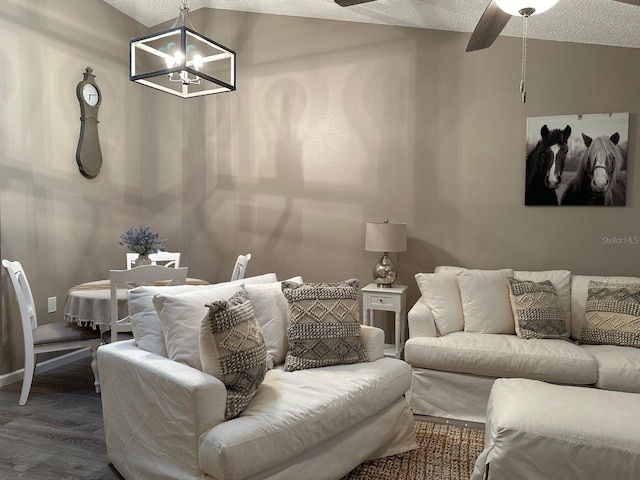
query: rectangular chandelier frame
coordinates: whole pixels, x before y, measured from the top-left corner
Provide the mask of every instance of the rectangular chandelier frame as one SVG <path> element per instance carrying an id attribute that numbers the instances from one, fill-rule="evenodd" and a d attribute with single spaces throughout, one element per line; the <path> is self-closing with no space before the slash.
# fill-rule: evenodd
<path id="1" fill-rule="evenodd" d="M 183 98 L 189 98 L 212 94 L 235 91 L 236 70 L 235 51 L 228 48 L 210 39 L 183 25 L 130 40 L 130 80 Z M 197 45 L 199 50 L 206 50 L 198 60 L 202 65 L 200 69 L 196 69 L 194 59 L 182 54 L 181 59 L 171 67 L 167 67 L 167 60 L 174 61 L 175 57 L 158 47 L 159 40 L 177 38 L 175 44 L 179 46 L 180 52 L 187 52 L 189 46 Z M 184 75 L 191 78 L 199 78 L 198 84 L 177 81 L 171 82 L 167 80 L 171 74 Z M 206 71 L 216 67 L 224 73 L 224 80 Z"/>

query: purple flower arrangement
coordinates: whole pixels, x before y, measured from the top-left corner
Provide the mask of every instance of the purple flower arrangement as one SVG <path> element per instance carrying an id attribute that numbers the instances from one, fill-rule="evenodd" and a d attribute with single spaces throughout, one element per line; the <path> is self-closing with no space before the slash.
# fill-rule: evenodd
<path id="1" fill-rule="evenodd" d="M 125 233 L 121 235 L 119 244 L 128 247 L 131 251 L 139 254 L 140 255 L 146 255 L 160 251 L 164 251 L 166 249 L 161 245 L 167 241 L 167 239 L 158 239 L 159 235 L 151 231 L 149 226 L 143 226 L 141 225 L 138 227 L 129 228 Z"/>

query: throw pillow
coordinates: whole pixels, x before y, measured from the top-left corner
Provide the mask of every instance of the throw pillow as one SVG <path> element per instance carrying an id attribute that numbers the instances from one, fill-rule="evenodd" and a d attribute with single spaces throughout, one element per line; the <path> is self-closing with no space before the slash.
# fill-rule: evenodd
<path id="1" fill-rule="evenodd" d="M 457 272 L 457 277 L 461 295 L 464 318 L 464 332 L 470 332 L 492 334 L 515 334 L 515 326 L 509 296 L 509 283 L 506 277 L 512 277 L 514 272 L 510 269 L 496 270 L 471 270 L 465 269 Z"/>
<path id="2" fill-rule="evenodd" d="M 284 370 L 290 371 L 334 365 L 365 362 L 367 358 L 362 341 L 360 328 L 358 279 L 337 283 L 306 283 L 282 282 L 282 291 L 288 302 L 288 318 L 289 324 L 287 334 L 289 349 L 286 355 Z"/>
<path id="3" fill-rule="evenodd" d="M 245 290 L 241 290 L 228 300 L 215 301 L 206 306 L 210 309 L 201 322 L 203 327 L 200 334 L 200 356 L 204 372 L 216 376 L 224 383 L 227 391 L 225 418 L 230 419 L 239 416 L 255 395 L 266 374 L 266 348 L 260 327 L 255 317 L 253 308 Z"/>
<path id="4" fill-rule="evenodd" d="M 202 369 L 198 347 L 201 321 L 207 311 L 206 304 L 219 300 L 226 300 L 242 289 L 242 284 L 225 284 L 221 285 L 214 285 L 188 292 L 173 295 L 161 294 L 156 294 L 153 299 L 153 303 L 161 323 L 162 329 L 165 339 L 168 357 L 172 360 L 184 363 L 201 371 Z"/>
<path id="5" fill-rule="evenodd" d="M 180 285 L 178 286 L 143 286 L 132 289 L 127 292 L 129 316 L 133 333 L 137 346 L 141 349 L 167 358 L 167 354 L 165 340 L 162 330 L 161 324 L 153 304 L 153 298 L 156 293 L 175 294 L 196 290 L 203 287 L 200 285 Z"/>
<path id="6" fill-rule="evenodd" d="M 585 321 L 582 332 L 582 342 L 590 344 L 605 344 L 636 347 L 640 349 L 640 283 L 621 283 L 617 284 L 603 282 L 589 281 L 588 294 L 585 310 Z"/>
<path id="7" fill-rule="evenodd" d="M 267 369 L 284 363 L 288 347 L 287 338 L 287 313 L 288 303 L 282 292 L 281 281 L 267 284 L 245 285 L 245 289 L 253 307 L 255 316 L 262 330 L 267 352 Z M 302 283 L 302 277 L 295 277 L 286 281 Z"/>
<path id="8" fill-rule="evenodd" d="M 567 332 L 571 333 L 571 288 L 572 275 L 570 271 L 566 270 L 548 270 L 544 271 L 514 271 L 514 278 L 521 280 L 526 280 L 536 282 L 541 282 L 546 280 L 550 281 L 555 289 L 561 306 L 565 312 Z"/>
<path id="9" fill-rule="evenodd" d="M 440 336 L 450 333 L 463 330 L 464 326 L 464 320 L 460 292 L 457 277 L 455 273 L 446 272 L 448 273 L 431 274 L 421 273 L 415 275 L 416 280 L 422 296 L 421 298 L 430 309 L 432 313 Z"/>
<path id="10" fill-rule="evenodd" d="M 567 328 L 566 315 L 561 305 L 556 291 L 550 280 L 539 282 L 520 280 L 509 278 L 509 291 L 512 310 L 515 322 L 515 329 L 518 337 L 527 339 L 538 338 L 567 339 L 569 335 Z"/>
<path id="11" fill-rule="evenodd" d="M 166 343 L 159 318 L 153 304 L 153 298 L 155 294 L 160 293 L 171 295 L 212 286 L 199 284 L 197 285 L 162 286 L 143 286 L 132 289 L 127 292 L 128 304 L 128 310 L 134 337 L 139 348 L 152 353 L 167 357 Z M 259 284 L 277 281 L 275 273 L 269 273 L 240 280 L 215 284 L 217 286 L 231 284 Z"/>

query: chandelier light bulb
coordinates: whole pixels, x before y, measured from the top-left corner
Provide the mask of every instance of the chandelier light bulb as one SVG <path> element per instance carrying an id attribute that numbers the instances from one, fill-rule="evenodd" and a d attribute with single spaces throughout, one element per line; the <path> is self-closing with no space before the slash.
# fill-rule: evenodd
<path id="1" fill-rule="evenodd" d="M 198 54 L 196 54 L 195 56 L 194 54 L 193 60 L 194 68 L 199 71 L 203 68 L 204 63 L 203 62 L 202 56 Z"/>

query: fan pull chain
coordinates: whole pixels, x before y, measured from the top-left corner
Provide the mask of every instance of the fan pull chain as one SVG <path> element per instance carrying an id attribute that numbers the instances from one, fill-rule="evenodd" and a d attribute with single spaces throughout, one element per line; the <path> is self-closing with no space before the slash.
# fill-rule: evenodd
<path id="1" fill-rule="evenodd" d="M 522 103 L 526 103 L 526 87 L 525 83 L 526 79 L 526 58 L 527 36 L 527 31 L 528 21 L 529 15 L 524 14 L 523 17 L 523 23 L 522 46 L 522 56 L 521 75 L 520 90 L 522 101 Z"/>

